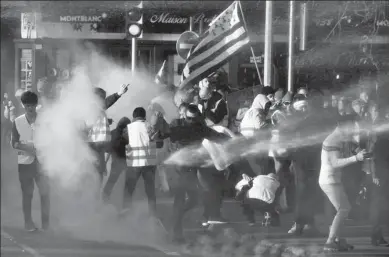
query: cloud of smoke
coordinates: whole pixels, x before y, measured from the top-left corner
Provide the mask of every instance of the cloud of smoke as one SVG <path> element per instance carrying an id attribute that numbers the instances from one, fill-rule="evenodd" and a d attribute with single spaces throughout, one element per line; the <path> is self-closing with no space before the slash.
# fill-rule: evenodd
<path id="1" fill-rule="evenodd" d="M 162 106 L 169 115 L 173 115 L 176 110 L 171 107 L 165 108 L 164 96 L 169 97 L 164 88 L 153 83 L 154 76 L 145 71 L 140 71 L 132 74 L 128 68 L 117 65 L 114 61 L 106 58 L 90 45 L 87 50 L 81 50 L 77 47 L 73 47 L 73 51 L 77 54 L 80 61 L 72 70 L 72 78 L 60 85 L 60 91 L 56 100 L 45 102 L 45 106 L 41 108 L 38 116 L 34 141 L 43 170 L 51 178 L 52 218 L 52 226 L 59 231 L 69 232 L 75 237 L 86 240 L 110 241 L 124 243 L 130 243 L 153 245 L 161 240 L 162 229 L 148 219 L 144 218 L 147 211 L 147 206 L 135 203 L 132 212 L 120 218 L 118 211 L 114 206 L 102 204 L 99 196 L 101 188 L 96 170 L 93 164 L 96 158 L 85 141 L 84 125 L 97 119 L 102 103 L 94 94 L 93 90 L 96 86 L 105 89 L 108 95 L 117 92 L 122 84 L 130 84 L 129 91 L 118 100 L 108 111 L 108 116 L 117 122 L 121 117 L 126 116 L 132 119 L 132 112 L 135 107 L 140 106 L 146 108 L 153 99 L 158 96 Z M 17 179 L 13 179 L 12 184 L 17 183 Z M 22 216 L 18 224 L 22 224 Z M 17 199 L 21 199 L 20 193 Z M 22 214 L 19 208 L 18 213 Z"/>

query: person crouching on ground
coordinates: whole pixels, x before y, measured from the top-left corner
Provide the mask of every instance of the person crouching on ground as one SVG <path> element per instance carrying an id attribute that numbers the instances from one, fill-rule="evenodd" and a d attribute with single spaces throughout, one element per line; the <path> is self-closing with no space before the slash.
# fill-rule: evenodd
<path id="1" fill-rule="evenodd" d="M 97 120 L 91 127 L 88 132 L 88 136 L 87 140 L 91 149 L 96 155 L 97 159 L 95 166 L 97 171 L 99 175 L 101 185 L 103 181 L 103 176 L 106 175 L 106 171 L 105 152 L 108 146 L 111 141 L 111 136 L 108 118 L 106 114 L 106 110 L 112 106 L 128 89 L 128 85 L 122 85 L 118 93 L 115 93 L 107 97 L 106 96 L 106 91 L 100 88 L 95 88 L 94 92 L 103 103 L 103 108 L 102 106 L 100 116 Z"/>
<path id="2" fill-rule="evenodd" d="M 259 211 L 263 214 L 267 211 L 270 215 L 271 220 L 270 223 L 271 225 L 278 226 L 280 222 L 279 219 L 279 215 L 276 209 L 276 207 L 281 190 L 280 183 L 277 174 L 271 173 L 267 175 L 259 175 L 253 178 L 250 177 L 245 174 L 242 175 L 243 178 L 235 187 L 237 191 L 236 199 L 242 202 L 243 213 L 246 217 L 248 221 L 250 226 L 255 225 L 255 210 Z M 270 221 L 266 221 L 266 224 Z"/>
<path id="3" fill-rule="evenodd" d="M 354 124 L 345 118 L 340 118 L 335 129 L 323 142 L 321 154 L 321 164 L 319 180 L 320 187 L 337 211 L 330 228 L 329 235 L 324 247 L 324 251 L 347 251 L 353 249 L 353 247 L 347 243 L 345 239 L 341 239 L 340 232 L 345 220 L 348 216 L 351 207 L 343 185 L 341 179 L 341 173 L 343 168 L 354 163 L 361 162 L 368 158 L 369 154 L 364 150 L 351 157 L 343 158 L 341 157 L 345 151 L 344 146 L 346 142 L 352 140 L 353 133 L 355 133 Z"/>
<path id="4" fill-rule="evenodd" d="M 25 111 L 25 113 L 15 119 L 12 126 L 11 144 L 14 149 L 18 150 L 18 165 L 19 177 L 22 193 L 22 202 L 25 225 L 25 229 L 30 232 L 37 230 L 32 218 L 31 208 L 34 189 L 34 182 L 38 185 L 41 201 L 41 211 L 42 229 L 46 231 L 49 227 L 50 199 L 48 178 L 44 175 L 40 169 L 36 154 L 36 150 L 34 146 L 33 139 L 36 117 L 37 119 L 37 113 L 36 108 L 38 104 L 38 95 L 30 91 L 26 91 L 21 96 L 21 101 Z"/>

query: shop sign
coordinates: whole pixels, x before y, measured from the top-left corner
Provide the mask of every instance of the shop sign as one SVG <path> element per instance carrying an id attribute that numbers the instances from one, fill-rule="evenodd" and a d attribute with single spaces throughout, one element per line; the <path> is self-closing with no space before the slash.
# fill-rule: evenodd
<path id="1" fill-rule="evenodd" d="M 164 12 L 160 13 L 144 13 L 144 31 L 148 33 L 182 33 L 189 28 L 190 17 L 176 13 L 170 12 Z M 217 17 L 217 12 L 211 12 L 213 13 L 206 12 L 208 13 L 203 13 L 197 14 L 193 16 L 194 28 L 196 30 L 198 30 L 201 19 L 204 23 L 204 29 L 206 29 L 208 25 L 213 19 Z"/>
<path id="2" fill-rule="evenodd" d="M 101 22 L 102 20 L 102 16 L 91 16 L 79 15 L 73 16 L 69 15 L 65 15 L 63 16 L 59 16 L 59 22 L 67 22 L 84 23 L 88 23 Z"/>

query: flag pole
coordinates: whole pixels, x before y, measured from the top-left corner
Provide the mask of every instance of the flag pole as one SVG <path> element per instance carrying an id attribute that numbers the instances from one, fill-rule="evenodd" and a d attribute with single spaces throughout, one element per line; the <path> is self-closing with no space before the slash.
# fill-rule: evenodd
<path id="1" fill-rule="evenodd" d="M 263 87 L 263 83 L 260 72 L 257 62 L 255 54 L 252 46 L 250 45 L 251 54 L 252 54 L 254 61 L 254 62 L 258 75 L 261 84 Z M 243 23 L 246 31 L 248 34 L 247 25 L 243 11 L 241 5 L 240 1 L 237 1 L 239 6 L 240 11 L 242 16 Z M 248 35 L 249 41 L 251 41 L 250 38 L 249 33 Z"/>

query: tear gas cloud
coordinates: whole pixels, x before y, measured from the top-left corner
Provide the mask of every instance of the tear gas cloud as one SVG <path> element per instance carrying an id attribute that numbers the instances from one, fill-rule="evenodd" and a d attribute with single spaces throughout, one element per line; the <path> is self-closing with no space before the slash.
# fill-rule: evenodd
<path id="1" fill-rule="evenodd" d="M 52 227 L 58 231 L 69 232 L 75 237 L 87 240 L 109 241 L 153 245 L 161 238 L 161 230 L 144 217 L 148 206 L 136 203 L 130 215 L 118 220 L 118 210 L 112 205 L 102 204 L 99 198 L 100 192 L 99 180 L 93 164 L 95 157 L 85 142 L 85 135 L 82 131 L 84 124 L 95 120 L 102 105 L 101 101 L 95 96 L 93 88 L 97 86 L 107 90 L 107 95 L 117 92 L 122 84 L 130 84 L 128 92 L 123 95 L 107 113 L 110 118 L 117 122 L 121 117 L 126 116 L 132 119 L 132 113 L 134 108 L 141 106 L 146 109 L 151 101 L 162 102 L 160 104 L 167 114 L 174 116 L 176 109 L 165 105 L 166 97 L 173 97 L 164 88 L 154 83 L 154 75 L 144 71 L 140 71 L 133 75 L 128 67 L 122 67 L 99 53 L 93 46 L 89 45 L 86 52 L 75 46 L 71 49 L 79 59 L 77 64 L 72 70 L 72 76 L 70 80 L 61 84 L 57 100 L 46 102 L 39 112 L 34 140 L 43 171 L 51 178 L 52 216 Z M 22 213 L 20 208 L 16 211 L 7 205 L 4 211 L 9 213 L 13 212 Z M 12 184 L 16 187 L 17 179 L 13 178 Z M 23 220 L 20 214 L 18 225 Z M 21 199 L 20 193 L 15 199 Z M 15 164 L 11 169 L 17 169 Z M 157 100 L 153 99 L 158 96 Z"/>

